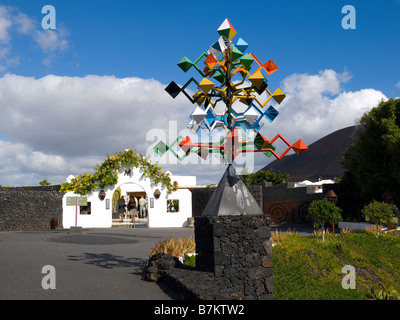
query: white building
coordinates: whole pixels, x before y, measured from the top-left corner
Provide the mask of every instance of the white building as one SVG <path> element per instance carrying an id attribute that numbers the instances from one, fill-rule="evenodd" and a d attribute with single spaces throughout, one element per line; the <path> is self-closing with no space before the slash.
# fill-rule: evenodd
<path id="1" fill-rule="evenodd" d="M 196 176 L 174 176 L 170 173 L 171 181 L 177 181 L 179 188 L 168 195 L 167 189 L 153 183 L 150 178 L 143 177 L 139 168 L 131 168 L 131 174 L 126 174 L 123 168 L 118 177 L 118 184 L 104 187 L 105 196 L 102 200 L 100 196 L 101 189 L 95 190 L 84 196 L 78 195 L 72 192 L 67 192 L 63 198 L 63 228 L 69 228 L 72 226 L 79 226 L 83 228 L 108 228 L 112 227 L 113 214 L 112 201 L 114 192 L 119 188 L 127 203 L 130 197 L 136 197 L 138 200 L 143 195 L 147 201 L 147 218 L 146 222 L 148 227 L 187 227 L 187 218 L 192 217 L 192 196 L 191 192 L 187 187 L 196 185 Z M 86 205 L 79 205 L 79 198 L 86 198 L 88 200 Z M 67 181 L 74 177 L 70 176 Z"/>
<path id="2" fill-rule="evenodd" d="M 303 187 L 307 187 L 307 192 L 308 194 L 315 193 L 322 193 L 323 191 L 323 185 L 326 184 L 334 184 L 334 180 L 327 179 L 325 180 L 319 180 L 315 182 L 309 181 L 310 180 L 306 180 L 299 182 L 294 182 L 292 187 L 296 188 Z"/>

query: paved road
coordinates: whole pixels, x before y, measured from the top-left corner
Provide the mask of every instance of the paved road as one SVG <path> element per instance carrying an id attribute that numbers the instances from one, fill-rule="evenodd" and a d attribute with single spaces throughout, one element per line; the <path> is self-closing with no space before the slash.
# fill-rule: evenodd
<path id="1" fill-rule="evenodd" d="M 162 288 L 154 283 L 141 280 L 142 270 L 148 259 L 148 248 L 153 247 L 156 242 L 169 236 L 178 237 L 194 235 L 194 230 L 187 228 L 151 228 L 119 229 L 97 229 L 83 230 L 82 234 L 72 234 L 68 230 L 59 230 L 20 232 L 0 232 L 0 299 L 37 299 L 114 300 L 170 300 L 174 298 L 173 293 L 166 288 Z M 49 274 L 42 272 L 42 268 L 48 264 L 55 268 L 55 289 L 43 289 L 42 284 L 43 277 L 49 278 Z"/>

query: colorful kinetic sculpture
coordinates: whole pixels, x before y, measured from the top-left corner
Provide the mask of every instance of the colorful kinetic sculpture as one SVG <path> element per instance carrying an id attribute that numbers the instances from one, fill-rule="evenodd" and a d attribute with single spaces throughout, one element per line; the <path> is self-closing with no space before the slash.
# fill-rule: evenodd
<path id="1" fill-rule="evenodd" d="M 270 140 L 259 133 L 265 119 L 272 123 L 279 113 L 272 105 L 263 110 L 271 99 L 279 104 L 285 99 L 285 94 L 278 88 L 272 93 L 268 88 L 267 81 L 263 73 L 270 75 L 278 69 L 277 65 L 271 59 L 262 64 L 253 53 L 245 53 L 248 45 L 241 37 L 234 45 L 232 40 L 236 33 L 230 22 L 226 19 L 218 29 L 219 39 L 211 45 L 207 52 L 203 52 L 196 60 L 192 61 L 185 57 L 178 62 L 178 66 L 185 72 L 193 68 L 203 77 L 199 83 L 193 77 L 181 87 L 173 81 L 164 89 L 174 98 L 182 93 L 193 103 L 198 105 L 191 115 L 191 120 L 187 128 L 196 134 L 200 128 L 210 135 L 215 128 L 224 128 L 228 134 L 217 143 L 194 143 L 187 137 L 180 136 L 169 146 L 160 140 L 154 147 L 154 151 L 160 156 L 164 155 L 169 149 L 180 161 L 194 152 L 205 160 L 210 153 L 217 153 L 221 155 L 225 162 L 231 164 L 238 154 L 246 152 L 262 152 L 269 157 L 273 155 L 278 159 L 282 159 L 291 149 L 298 155 L 308 149 L 301 139 L 291 145 L 280 133 Z M 280 155 L 275 152 L 276 148 L 273 144 L 278 138 L 288 146 Z M 185 155 L 180 156 L 172 149 L 177 143 Z M 196 86 L 194 95 L 189 94 L 186 90 L 192 84 Z M 237 110 L 236 105 L 241 105 L 242 113 Z M 204 63 L 203 67 L 199 67 L 200 61 Z M 249 71 L 255 65 L 254 72 Z"/>

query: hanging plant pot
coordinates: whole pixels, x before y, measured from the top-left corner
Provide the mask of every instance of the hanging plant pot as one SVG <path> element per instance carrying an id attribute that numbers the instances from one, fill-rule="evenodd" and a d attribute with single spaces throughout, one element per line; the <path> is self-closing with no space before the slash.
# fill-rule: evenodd
<path id="1" fill-rule="evenodd" d="M 154 192 L 154 197 L 157 199 L 160 197 L 161 193 L 159 189 L 156 189 Z"/>
<path id="2" fill-rule="evenodd" d="M 104 200 L 106 196 L 106 194 L 104 190 L 102 190 L 99 192 L 99 196 L 100 200 Z"/>

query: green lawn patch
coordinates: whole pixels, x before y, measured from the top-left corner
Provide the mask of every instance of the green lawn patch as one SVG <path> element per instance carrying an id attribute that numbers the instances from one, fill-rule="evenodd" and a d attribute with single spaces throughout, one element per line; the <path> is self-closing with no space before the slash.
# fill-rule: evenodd
<path id="1" fill-rule="evenodd" d="M 279 237 L 278 243 L 273 248 L 272 253 L 273 259 L 274 299 L 279 300 L 365 300 L 372 289 L 379 290 L 392 286 L 396 289 L 400 290 L 400 237 L 398 232 L 387 234 L 383 233 L 377 238 L 375 232 L 362 232 L 351 232 L 338 235 L 329 234 L 325 236 L 325 241 L 322 241 L 321 236 L 314 236 L 304 237 L 293 233 Z M 342 273 L 342 268 L 347 265 L 353 266 L 356 271 L 356 289 L 343 289 L 342 280 L 348 273 Z"/>

